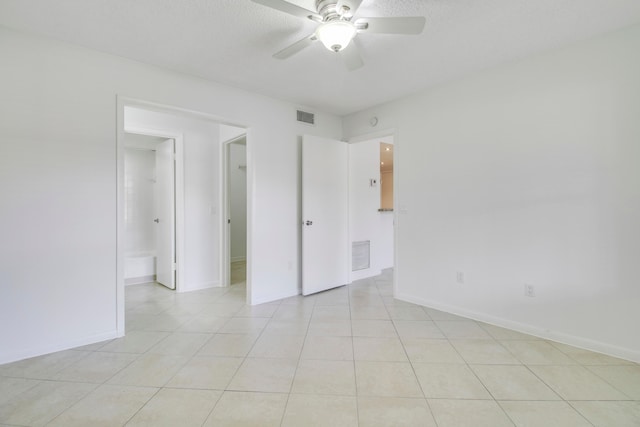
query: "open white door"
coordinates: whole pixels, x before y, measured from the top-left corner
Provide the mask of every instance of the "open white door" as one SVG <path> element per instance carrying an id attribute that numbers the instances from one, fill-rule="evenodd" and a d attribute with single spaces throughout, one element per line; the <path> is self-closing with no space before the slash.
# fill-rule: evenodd
<path id="1" fill-rule="evenodd" d="M 156 281 L 161 284 L 171 289 L 176 289 L 175 276 L 175 180 L 174 139 L 169 139 L 157 145 L 156 152 L 156 179 L 155 192 L 156 214 L 156 258 Z"/>
<path id="2" fill-rule="evenodd" d="M 345 142 L 305 135 L 303 139 L 302 158 L 302 215 L 303 221 L 302 246 L 302 294 L 307 295 L 348 284 L 349 263 L 348 236 L 348 146 Z"/>

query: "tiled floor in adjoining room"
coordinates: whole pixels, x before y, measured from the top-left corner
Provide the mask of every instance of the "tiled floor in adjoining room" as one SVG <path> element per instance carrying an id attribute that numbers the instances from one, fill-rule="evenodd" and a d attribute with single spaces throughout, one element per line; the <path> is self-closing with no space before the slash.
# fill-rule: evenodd
<path id="1" fill-rule="evenodd" d="M 154 283 L 126 288 L 127 335 L 123 338 L 0 366 L 0 425 L 41 426 L 261 426 L 435 426 L 442 427 L 559 426 L 640 427 L 640 365 L 551 342 L 393 299 L 390 270 L 381 276 L 305 298 L 295 297 L 254 307 L 246 306 L 244 282 L 228 288 L 178 294 Z"/>

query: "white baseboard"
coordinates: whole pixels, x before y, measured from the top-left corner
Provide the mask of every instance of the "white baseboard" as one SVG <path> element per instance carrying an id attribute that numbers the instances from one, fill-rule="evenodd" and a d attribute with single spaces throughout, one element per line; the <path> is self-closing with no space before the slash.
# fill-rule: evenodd
<path id="1" fill-rule="evenodd" d="M 188 292 L 207 289 L 217 287 L 221 287 L 221 284 L 219 280 L 214 280 L 216 281 L 211 281 L 192 284 L 185 285 L 180 287 L 179 293 Z"/>
<path id="2" fill-rule="evenodd" d="M 296 290 L 292 291 L 288 291 L 276 294 L 272 294 L 262 295 L 257 297 L 249 303 L 252 305 L 257 305 L 271 302 L 286 298 L 296 296 L 301 294 L 297 288 Z"/>
<path id="3" fill-rule="evenodd" d="M 550 330 L 490 315 L 485 313 L 477 312 L 458 307 L 452 306 L 429 300 L 402 294 L 399 294 L 394 297 L 399 300 L 416 304 L 468 318 L 508 329 L 564 344 L 599 353 L 631 361 L 636 363 L 640 363 L 640 352 L 630 349 L 609 344 L 569 334 L 563 332 Z"/>
<path id="4" fill-rule="evenodd" d="M 150 276 L 145 276 L 130 278 L 126 278 L 125 281 L 125 286 L 140 284 L 152 282 L 156 282 L 156 275 L 148 275 Z"/>
<path id="5" fill-rule="evenodd" d="M 5 354 L 0 354 L 0 364 L 9 363 L 29 358 L 43 355 L 60 351 L 67 350 L 112 339 L 117 338 L 118 336 L 117 331 L 113 329 L 113 331 L 91 335 L 86 337 L 57 344 L 20 350 Z"/>
<path id="6" fill-rule="evenodd" d="M 350 273 L 350 277 L 351 283 L 355 281 L 378 276 L 382 273 L 382 270 L 369 268 L 369 269 L 360 270 L 358 271 L 354 271 Z"/>

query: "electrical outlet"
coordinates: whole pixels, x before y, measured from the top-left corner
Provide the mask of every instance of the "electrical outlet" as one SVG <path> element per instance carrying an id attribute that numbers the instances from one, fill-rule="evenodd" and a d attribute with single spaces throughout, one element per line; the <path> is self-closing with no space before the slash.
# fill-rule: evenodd
<path id="1" fill-rule="evenodd" d="M 464 272 L 458 271 L 456 274 L 456 282 L 459 284 L 464 284 Z"/>
<path id="2" fill-rule="evenodd" d="M 524 290 L 525 296 L 530 297 L 535 297 L 536 295 L 534 286 L 530 284 L 525 284 L 524 286 Z"/>

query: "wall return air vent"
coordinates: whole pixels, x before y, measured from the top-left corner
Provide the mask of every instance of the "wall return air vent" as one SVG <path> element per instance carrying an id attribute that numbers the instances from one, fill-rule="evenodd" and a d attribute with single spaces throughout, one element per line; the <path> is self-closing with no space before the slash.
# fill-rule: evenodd
<path id="1" fill-rule="evenodd" d="M 301 110 L 297 110 L 297 121 L 300 122 L 312 125 L 316 124 L 315 123 L 315 115 L 312 113 L 306 112 Z"/>
<path id="2" fill-rule="evenodd" d="M 366 269 L 370 268 L 370 241 L 357 241 L 352 243 L 352 271 L 357 271 Z"/>

